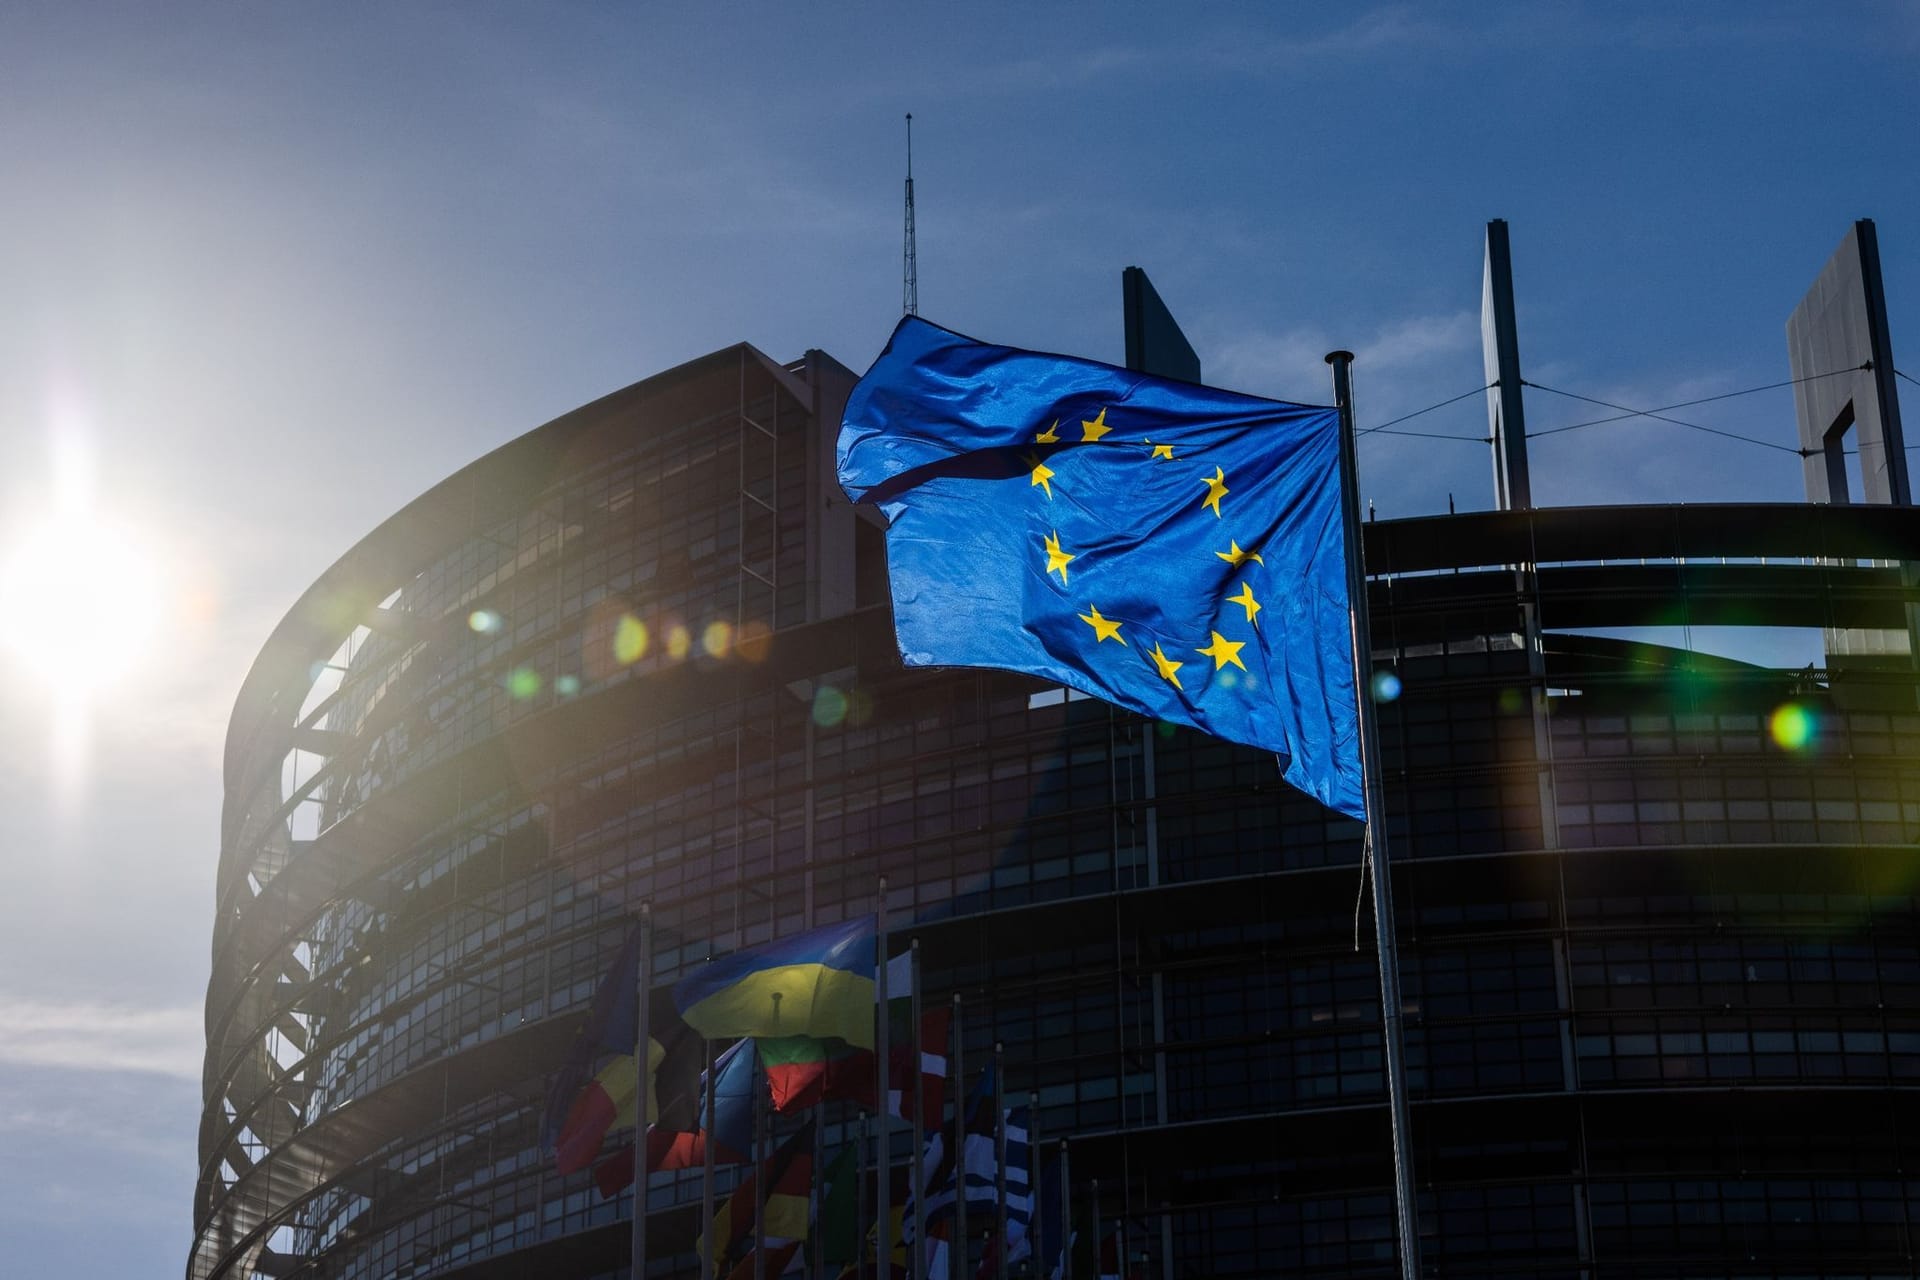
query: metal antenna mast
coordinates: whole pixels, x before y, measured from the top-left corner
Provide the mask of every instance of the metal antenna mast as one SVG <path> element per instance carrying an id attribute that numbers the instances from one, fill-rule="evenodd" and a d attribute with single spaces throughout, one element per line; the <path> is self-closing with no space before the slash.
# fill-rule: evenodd
<path id="1" fill-rule="evenodd" d="M 907 170 L 905 184 L 903 272 L 903 313 L 909 315 L 918 315 L 917 280 L 917 260 L 913 179 L 911 169 L 911 113 L 906 114 L 907 139 Z"/>

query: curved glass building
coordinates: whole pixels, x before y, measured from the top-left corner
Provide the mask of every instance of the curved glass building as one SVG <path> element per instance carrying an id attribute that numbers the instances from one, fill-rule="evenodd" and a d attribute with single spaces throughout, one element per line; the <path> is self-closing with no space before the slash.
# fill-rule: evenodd
<path id="1" fill-rule="evenodd" d="M 555 1171 L 539 1140 L 548 1087 L 643 898 L 653 902 L 661 986 L 717 953 L 873 910 L 881 877 L 894 939 L 920 938 L 930 1002 L 960 992 L 970 1067 L 1001 1042 L 1009 1095 L 1036 1094 L 1042 1140 L 1070 1139 L 1073 1194 L 1113 1228 L 1130 1277 L 1393 1275 L 1392 1183 L 1370 921 L 1357 915 L 1359 827 L 1284 788 L 1272 759 L 1010 674 L 902 670 L 891 641 L 880 525 L 833 484 L 831 446 L 852 374 L 817 351 L 786 365 L 740 345 L 659 375 L 537 429 L 449 478 L 380 525 L 299 599 L 242 687 L 228 739 L 191 1280 L 255 1277 L 591 1277 L 625 1273 L 630 1202 Z M 1905 506 L 1690 506 L 1542 510 L 1385 521 L 1366 527 L 1389 809 L 1425 1270 L 1446 1277 L 1912 1276 L 1920 1238 L 1920 762 L 1918 516 Z M 699 1174 L 652 1180 L 653 1274 L 693 1276 Z"/>

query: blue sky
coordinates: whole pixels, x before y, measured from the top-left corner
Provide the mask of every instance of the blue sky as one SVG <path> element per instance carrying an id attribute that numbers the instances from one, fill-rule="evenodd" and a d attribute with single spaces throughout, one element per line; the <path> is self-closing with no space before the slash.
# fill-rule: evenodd
<path id="1" fill-rule="evenodd" d="M 0 1228 L 10 1271 L 176 1277 L 189 1247 L 200 1011 L 208 958 L 225 718 L 252 655 L 301 589 L 379 519 L 472 457 L 590 398 L 741 338 L 782 359 L 817 345 L 859 369 L 877 352 L 899 310 L 902 113 L 914 111 L 922 314 L 992 341 L 1120 359 L 1119 270 L 1146 266 L 1220 385 L 1324 401 L 1328 348 L 1353 347 L 1362 426 L 1480 386 L 1477 311 L 1484 221 L 1511 222 L 1526 375 L 1586 395 L 1648 407 L 1786 379 L 1785 317 L 1855 217 L 1878 219 L 1900 367 L 1920 377 L 1920 8 L 1913 4 L 1783 5 L 773 5 L 82 6 L 17 0 L 0 11 L 0 397 L 0 555 L 46 508 L 60 458 L 91 457 L 91 495 L 155 567 L 162 590 L 130 620 L 117 684 L 86 699 L 0 649 Z M 1646 421 L 1569 433 L 1534 447 L 1534 492 L 1541 503 L 1799 499 L 1799 465 L 1788 455 Z M 1490 505 L 1489 458 L 1473 443 L 1373 436 L 1362 450 L 1364 485 L 1383 517 Z M 1793 445 L 1791 396 L 1780 390 L 1688 410 L 1691 420 Z M 1485 411 L 1471 399 L 1408 426 L 1476 437 Z M 1589 406 L 1533 392 L 1527 414 L 1537 429 L 1595 416 Z M 0 630 L 46 634 L 57 621 L 14 616 Z"/>

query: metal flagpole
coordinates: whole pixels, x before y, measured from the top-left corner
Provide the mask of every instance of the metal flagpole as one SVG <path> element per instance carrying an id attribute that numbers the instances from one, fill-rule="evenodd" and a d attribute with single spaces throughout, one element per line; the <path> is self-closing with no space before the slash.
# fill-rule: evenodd
<path id="1" fill-rule="evenodd" d="M 819 1227 L 823 1202 L 824 1130 L 824 1104 L 816 1102 L 810 1110 L 810 1122 L 813 1127 L 812 1160 L 809 1191 L 809 1222 L 815 1225 L 801 1251 L 803 1275 L 813 1275 L 820 1269 L 817 1263 L 818 1253 L 823 1244 Z M 815 1265 L 807 1265 L 810 1258 L 814 1260 Z"/>
<path id="2" fill-rule="evenodd" d="M 856 1184 L 856 1225 L 857 1233 L 856 1256 L 856 1280 L 866 1280 L 867 1272 L 866 1266 L 868 1233 L 865 1217 L 868 1201 L 867 1187 L 869 1170 L 867 1145 L 868 1133 L 867 1116 L 861 1115 L 858 1120 L 856 1145 L 858 1165 L 858 1174 Z"/>
<path id="3" fill-rule="evenodd" d="M 1362 760 L 1365 815 L 1365 867 L 1371 872 L 1395 1179 L 1397 1232 L 1402 1280 L 1419 1280 L 1421 1273 L 1403 1055 L 1402 1012 L 1376 716 L 1371 686 L 1371 633 L 1360 512 L 1355 424 L 1351 382 L 1352 352 L 1336 351 L 1328 354 L 1341 426 L 1340 468 L 1355 689 Z"/>
<path id="4" fill-rule="evenodd" d="M 994 1047 L 996 1132 L 996 1216 L 995 1243 L 996 1259 L 995 1268 L 997 1280 L 1007 1280 L 1008 1269 L 1006 1236 L 1007 1228 L 1007 1147 L 1008 1139 L 1004 1101 L 1003 1044 L 996 1040 Z"/>
<path id="5" fill-rule="evenodd" d="M 1043 1147 L 1040 1126 L 1038 1090 L 1029 1092 L 1028 1123 L 1028 1144 L 1030 1165 L 1028 1178 L 1029 1198 L 1029 1218 L 1026 1232 L 1028 1272 L 1036 1276 L 1041 1275 L 1043 1235 L 1041 1228 L 1043 1222 L 1042 1201 L 1045 1191 L 1043 1180 Z"/>
<path id="6" fill-rule="evenodd" d="M 889 951 L 886 896 L 887 880 L 882 875 L 878 880 L 878 898 L 876 904 L 876 1032 L 875 1036 L 876 1082 L 877 1164 L 879 1172 L 876 1185 L 878 1248 L 875 1274 L 890 1278 L 893 1243 L 890 1216 L 891 1140 L 888 1106 L 890 1054 L 888 969 Z"/>
<path id="7" fill-rule="evenodd" d="M 1092 1179 L 1090 1186 L 1090 1228 L 1094 1274 L 1093 1280 L 1100 1280 L 1104 1275 L 1104 1251 L 1101 1230 L 1099 1191 L 1099 1179 Z"/>
<path id="8" fill-rule="evenodd" d="M 712 1039 L 703 1039 L 703 1055 L 705 1060 L 702 1129 L 703 1143 L 702 1188 L 702 1227 L 705 1238 L 703 1266 L 706 1273 L 710 1274 L 716 1271 L 717 1256 L 712 1235 L 714 1214 L 716 1150 L 715 1142 L 717 1075 Z"/>
<path id="9" fill-rule="evenodd" d="M 958 991 L 952 995 L 953 1009 L 950 1030 L 951 1078 L 956 1088 L 951 1153 L 955 1190 L 953 1238 L 949 1258 L 949 1280 L 966 1280 L 967 1238 L 967 1211 L 965 1153 L 967 1097 L 964 1090 L 964 1056 L 962 1026 L 962 997 Z"/>
<path id="10" fill-rule="evenodd" d="M 640 944 L 636 978 L 636 1061 L 637 1067 L 636 1130 L 634 1146 L 634 1201 L 631 1226 L 631 1273 L 634 1280 L 645 1280 L 647 1259 L 646 1203 L 648 1178 L 646 1147 L 647 1110 L 650 1091 L 650 999 L 652 928 L 650 900 L 640 904 Z"/>
<path id="11" fill-rule="evenodd" d="M 1068 1140 L 1063 1138 L 1060 1143 L 1059 1180 L 1059 1203 L 1061 1248 L 1060 1267 L 1061 1280 L 1075 1280 L 1073 1264 L 1073 1233 L 1071 1207 L 1069 1154 Z"/>
<path id="12" fill-rule="evenodd" d="M 925 1119 L 923 1109 L 925 1094 L 923 1077 L 924 1065 L 924 1044 L 922 1028 L 920 942 L 916 937 L 910 943 L 910 1009 L 913 1068 L 909 1076 L 913 1089 L 912 1140 L 910 1158 L 910 1175 L 913 1205 L 912 1242 L 909 1261 L 910 1280 L 928 1280 L 925 1274 L 925 1221 L 924 1202 L 926 1190 L 924 1176 Z M 906 1094 L 903 1087 L 903 1106 Z"/>
<path id="13" fill-rule="evenodd" d="M 764 1270 L 765 1248 L 764 1214 L 768 1193 L 765 1178 L 772 1156 L 770 1121 L 763 1091 L 760 1087 L 757 1053 L 752 1047 L 740 1051 L 754 1055 L 750 1065 L 750 1085 L 754 1119 L 754 1167 L 750 1176 L 754 1179 L 753 1280 L 767 1280 Z"/>

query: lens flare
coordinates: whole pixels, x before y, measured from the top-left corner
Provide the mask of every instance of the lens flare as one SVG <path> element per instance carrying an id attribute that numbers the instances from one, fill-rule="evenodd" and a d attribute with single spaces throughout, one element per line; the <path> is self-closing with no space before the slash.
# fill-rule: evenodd
<path id="1" fill-rule="evenodd" d="M 842 691 L 830 685 L 822 685 L 815 692 L 812 707 L 812 718 L 817 727 L 830 728 L 840 725 L 846 718 L 849 706 L 848 699 Z"/>
<path id="2" fill-rule="evenodd" d="M 702 649 L 709 657 L 720 659 L 727 657 L 733 646 L 733 629 L 726 621 L 716 620 L 707 625 L 702 634 Z"/>
<path id="3" fill-rule="evenodd" d="M 1797 703 L 1787 703 L 1777 708 L 1769 718 L 1769 733 L 1776 745 L 1788 751 L 1804 751 L 1812 746 L 1818 731 L 1817 719 L 1810 709 Z"/>
<path id="4" fill-rule="evenodd" d="M 525 667 L 514 668 L 507 678 L 507 688 L 510 696 L 518 700 L 528 699 L 538 694 L 542 686 L 541 676 L 535 671 Z"/>
<path id="5" fill-rule="evenodd" d="M 504 627 L 504 620 L 498 612 L 488 609 L 474 610 L 469 616 L 468 623 L 471 630 L 478 634 L 487 635 L 498 633 Z"/>
<path id="6" fill-rule="evenodd" d="M 1377 703 L 1391 703 L 1400 697 L 1402 690 L 1402 682 L 1396 674 L 1390 671 L 1380 671 L 1374 675 L 1371 682 L 1372 696 Z"/>
<path id="7" fill-rule="evenodd" d="M 770 652 L 772 633 L 767 624 L 756 619 L 745 623 L 740 630 L 735 651 L 745 660 L 755 663 L 764 662 Z"/>
<path id="8" fill-rule="evenodd" d="M 631 665 L 645 656 L 649 646 L 650 637 L 646 625 L 630 613 L 619 618 L 614 629 L 613 650 L 616 661 L 623 665 Z"/>
<path id="9" fill-rule="evenodd" d="M 573 697 L 579 693 L 581 686 L 579 677 L 572 675 L 565 675 L 555 678 L 554 687 L 556 694 L 562 697 Z"/>
<path id="10" fill-rule="evenodd" d="M 669 657 L 675 660 L 683 659 L 690 650 L 692 642 L 690 633 L 685 626 L 676 623 L 669 627 L 666 636 L 666 650 Z"/>

